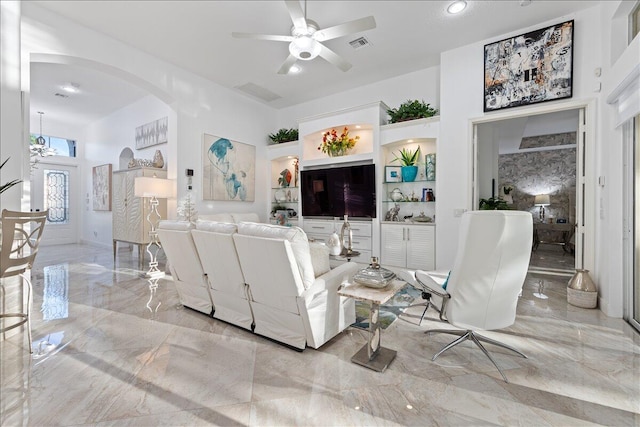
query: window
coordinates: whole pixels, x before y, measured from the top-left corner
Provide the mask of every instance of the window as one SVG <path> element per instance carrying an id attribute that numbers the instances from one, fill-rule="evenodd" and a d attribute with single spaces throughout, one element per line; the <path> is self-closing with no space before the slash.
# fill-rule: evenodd
<path id="1" fill-rule="evenodd" d="M 67 157 L 76 157 L 76 141 L 68 139 L 55 137 L 51 136 L 43 135 L 42 136 L 45 140 L 45 145 L 49 148 L 55 150 L 55 155 Z M 35 144 L 36 139 L 40 135 L 30 134 L 31 144 Z"/>
<path id="2" fill-rule="evenodd" d="M 49 210 L 47 218 L 48 223 L 61 224 L 67 224 L 69 221 L 69 172 L 61 170 L 50 170 L 44 169 L 44 198 L 45 204 L 44 208 Z"/>

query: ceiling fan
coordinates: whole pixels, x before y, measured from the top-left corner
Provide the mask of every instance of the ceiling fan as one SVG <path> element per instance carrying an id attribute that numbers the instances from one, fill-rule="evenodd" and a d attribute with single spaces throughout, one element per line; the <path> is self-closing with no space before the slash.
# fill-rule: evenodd
<path id="1" fill-rule="evenodd" d="M 306 18 L 306 0 L 304 14 L 299 0 L 285 0 L 293 25 L 290 35 L 270 35 L 236 32 L 231 35 L 236 38 L 248 38 L 262 40 L 289 42 L 289 48 L 290 54 L 278 71 L 279 74 L 287 74 L 297 60 L 311 60 L 319 56 L 343 71 L 348 71 L 352 66 L 351 64 L 333 51 L 325 46 L 322 42 L 375 28 L 376 24 L 373 16 L 358 19 L 321 30 L 316 22 Z"/>

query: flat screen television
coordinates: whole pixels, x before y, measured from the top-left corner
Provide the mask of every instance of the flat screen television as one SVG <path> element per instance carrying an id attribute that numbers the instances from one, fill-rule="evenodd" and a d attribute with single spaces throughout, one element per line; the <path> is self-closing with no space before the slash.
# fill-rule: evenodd
<path id="1" fill-rule="evenodd" d="M 354 218 L 376 218 L 375 164 L 360 165 L 301 171 L 301 181 L 302 215 L 308 217 L 338 217 L 342 218 L 345 214 Z"/>

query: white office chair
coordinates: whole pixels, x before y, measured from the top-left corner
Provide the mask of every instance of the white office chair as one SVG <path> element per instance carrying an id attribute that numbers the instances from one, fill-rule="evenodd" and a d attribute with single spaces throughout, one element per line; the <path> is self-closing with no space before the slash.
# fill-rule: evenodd
<path id="1" fill-rule="evenodd" d="M 441 318 L 446 317 L 446 322 L 463 330 L 437 329 L 425 331 L 429 334 L 444 333 L 460 336 L 459 338 L 447 345 L 433 356 L 434 361 L 442 353 L 467 340 L 474 342 L 492 362 L 507 383 L 507 378 L 499 366 L 481 342 L 485 342 L 508 349 L 525 358 L 524 354 L 510 346 L 478 334 L 476 330 L 494 330 L 508 327 L 515 322 L 517 301 L 528 270 L 532 244 L 532 217 L 530 213 L 518 211 L 473 211 L 464 213 L 462 218 L 457 256 L 444 290 L 442 273 L 419 271 L 402 273 L 402 277 L 417 288 L 442 297 Z"/>
<path id="2" fill-rule="evenodd" d="M 32 287 L 31 282 L 26 274 L 26 270 L 31 269 L 37 253 L 46 221 L 48 210 L 41 212 L 15 212 L 4 209 L 1 214 L 2 222 L 2 231 L 0 251 L 0 280 L 10 277 L 20 276 L 27 285 L 27 297 L 25 302 L 20 298 L 23 304 L 20 312 L 5 312 L 6 308 L 5 291 L 4 284 L 0 282 L 0 291 L 2 295 L 0 310 L 0 334 L 26 324 L 29 344 L 29 350 L 32 354 L 32 342 L 30 316 L 32 297 Z"/>

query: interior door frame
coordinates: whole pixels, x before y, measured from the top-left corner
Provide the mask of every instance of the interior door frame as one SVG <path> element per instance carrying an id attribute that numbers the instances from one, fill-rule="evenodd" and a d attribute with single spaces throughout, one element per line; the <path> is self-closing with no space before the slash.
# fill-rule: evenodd
<path id="1" fill-rule="evenodd" d="M 471 141 L 473 157 L 470 163 L 470 174 L 472 180 L 468 203 L 474 209 L 478 209 L 479 200 L 478 191 L 478 156 L 477 125 L 511 119 L 571 110 L 581 110 L 581 122 L 578 129 L 577 150 L 576 193 L 576 221 L 576 268 L 581 268 L 596 272 L 595 253 L 595 210 L 596 202 L 595 151 L 595 123 L 596 99 L 589 99 L 545 104 L 519 109 L 493 113 L 469 120 L 469 133 Z"/>

